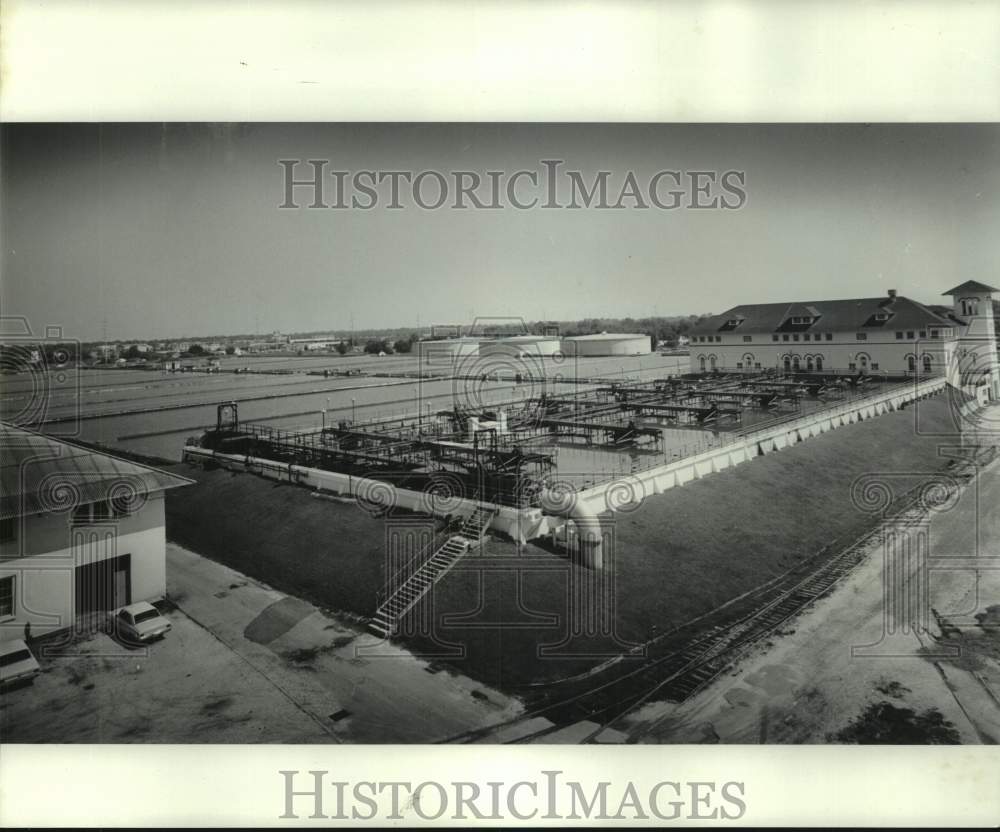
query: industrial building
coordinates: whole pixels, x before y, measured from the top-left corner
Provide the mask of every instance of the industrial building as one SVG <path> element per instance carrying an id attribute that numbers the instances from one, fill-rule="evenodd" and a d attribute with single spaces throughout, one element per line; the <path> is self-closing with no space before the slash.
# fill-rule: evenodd
<path id="1" fill-rule="evenodd" d="M 630 334 L 601 332 L 594 334 L 567 337 L 562 339 L 562 351 L 569 357 L 597 357 L 642 355 L 652 353 L 650 335 L 642 334 Z"/>
<path id="2" fill-rule="evenodd" d="M 975 281 L 968 281 L 943 293 L 953 299 L 950 306 L 928 306 L 889 291 L 885 297 L 788 303 L 738 305 L 695 326 L 690 333 L 691 372 L 780 370 L 791 372 L 927 375 L 945 373 L 950 383 L 968 391 L 983 400 L 1000 398 L 1000 366 L 998 362 L 992 298 L 999 290 Z"/>
<path id="3" fill-rule="evenodd" d="M 188 479 L 60 441 L 5 424 L 0 424 L 0 483 L 0 558 L 0 641 L 21 637 L 28 623 L 33 636 L 72 628 L 80 615 L 101 612 L 138 601 L 162 598 L 166 590 L 164 504 L 164 491 L 191 483 Z"/>

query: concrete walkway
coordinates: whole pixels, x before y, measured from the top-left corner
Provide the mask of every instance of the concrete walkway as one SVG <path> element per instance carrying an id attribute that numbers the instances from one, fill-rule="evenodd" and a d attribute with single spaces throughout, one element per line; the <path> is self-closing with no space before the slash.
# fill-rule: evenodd
<path id="1" fill-rule="evenodd" d="M 170 543 L 167 548 L 168 594 L 177 607 L 253 668 L 313 719 L 328 741 L 369 743 L 388 742 L 424 743 L 512 718 L 522 711 L 520 702 L 462 676 L 438 670 L 426 661 L 328 615 L 300 599 L 284 595 L 237 572 Z"/>

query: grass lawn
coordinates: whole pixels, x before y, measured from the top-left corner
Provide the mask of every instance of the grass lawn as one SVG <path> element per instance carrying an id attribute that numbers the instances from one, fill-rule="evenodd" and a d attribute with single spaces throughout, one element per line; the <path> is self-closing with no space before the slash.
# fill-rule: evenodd
<path id="1" fill-rule="evenodd" d="M 229 566 L 289 594 L 305 598 L 330 611 L 368 616 L 376 610 L 376 592 L 384 583 L 386 521 L 371 516 L 354 504 L 313 498 L 308 490 L 291 484 L 284 484 L 249 474 L 177 464 L 175 471 L 198 481 L 196 485 L 174 490 L 166 502 L 166 522 L 168 538 L 198 553 Z"/>
<path id="2" fill-rule="evenodd" d="M 905 410 L 837 430 L 795 446 L 647 499 L 635 512 L 614 515 L 614 584 L 595 585 L 594 575 L 537 546 L 493 541 L 484 556 L 469 555 L 437 587 L 433 595 L 434 637 L 415 635 L 410 644 L 427 652 L 453 655 L 442 662 L 504 689 L 581 672 L 604 660 L 614 643 L 597 639 L 574 641 L 565 652 L 576 652 L 574 657 L 539 657 L 539 647 L 563 639 L 571 597 L 584 590 L 613 593 L 615 635 L 625 642 L 641 642 L 745 592 L 828 548 L 832 550 L 860 535 L 874 521 L 851 504 L 851 485 L 860 474 L 889 472 L 898 492 L 917 484 L 922 474 L 944 470 L 949 462 L 936 453 L 942 438 L 915 435 L 913 410 Z M 306 490 L 244 474 L 183 468 L 200 484 L 167 493 L 167 528 L 170 539 L 284 590 L 331 609 L 366 615 L 372 613 L 382 574 L 385 523 L 355 507 L 312 498 Z M 920 403 L 921 430 L 949 429 L 949 404 L 943 396 Z M 437 616 L 464 614 L 466 621 L 442 626 Z M 508 556 L 507 569 L 488 568 L 494 555 Z M 509 555 L 521 560 L 511 569 Z"/>

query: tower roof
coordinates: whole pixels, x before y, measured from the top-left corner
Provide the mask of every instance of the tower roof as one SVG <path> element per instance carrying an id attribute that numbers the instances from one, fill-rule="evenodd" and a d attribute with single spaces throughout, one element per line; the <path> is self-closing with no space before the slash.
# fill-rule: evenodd
<path id="1" fill-rule="evenodd" d="M 993 293 L 1000 293 L 1000 289 L 995 288 L 977 281 L 969 280 L 941 294 L 946 295 L 954 295 L 966 292 Z"/>

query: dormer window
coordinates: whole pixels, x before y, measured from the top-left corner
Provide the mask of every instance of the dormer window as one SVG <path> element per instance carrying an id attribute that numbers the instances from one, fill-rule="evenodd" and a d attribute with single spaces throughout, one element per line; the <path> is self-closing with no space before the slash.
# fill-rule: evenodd
<path id="1" fill-rule="evenodd" d="M 791 318 L 792 325 L 809 325 L 813 322 L 813 318 L 809 316 L 795 316 Z"/>
<path id="2" fill-rule="evenodd" d="M 883 312 L 879 312 L 874 315 L 874 318 L 876 321 L 883 322 L 887 321 L 890 317 L 888 313 Z"/>

